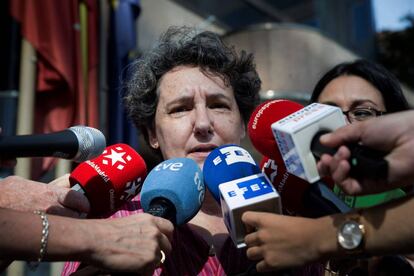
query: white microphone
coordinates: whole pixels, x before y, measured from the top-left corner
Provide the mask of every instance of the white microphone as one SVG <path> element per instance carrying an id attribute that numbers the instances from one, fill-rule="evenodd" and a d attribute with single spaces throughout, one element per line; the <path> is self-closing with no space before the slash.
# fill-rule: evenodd
<path id="1" fill-rule="evenodd" d="M 320 178 L 317 170 L 315 157 L 311 149 L 312 140 L 317 133 L 322 132 L 330 132 L 347 124 L 340 108 L 334 106 L 316 103 L 313 103 L 272 124 L 271 127 L 277 144 L 286 166 L 287 171 L 311 183 L 317 182 Z"/>

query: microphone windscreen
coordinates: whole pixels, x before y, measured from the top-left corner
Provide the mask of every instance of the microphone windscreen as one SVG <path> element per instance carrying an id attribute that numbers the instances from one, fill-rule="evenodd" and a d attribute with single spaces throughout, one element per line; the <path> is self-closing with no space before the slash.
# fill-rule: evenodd
<path id="1" fill-rule="evenodd" d="M 205 190 L 202 171 L 194 160 L 187 158 L 175 158 L 164 161 L 152 169 L 144 182 L 141 194 L 141 205 L 146 213 L 151 207 L 151 202 L 155 199 L 159 198 L 169 200 L 174 206 L 176 210 L 176 215 L 175 222 L 179 225 L 184 224 L 196 215 L 199 210 L 204 199 Z"/>
<path id="2" fill-rule="evenodd" d="M 106 148 L 101 155 L 94 159 L 86 161 L 80 164 L 74 169 L 69 178 L 72 187 L 75 185 L 80 185 L 89 201 L 91 206 L 90 216 L 104 215 L 116 211 L 122 204 L 131 199 L 140 192 L 142 185 L 147 173 L 146 165 L 142 157 L 132 148 L 125 144 L 114 144 Z"/>
<path id="3" fill-rule="evenodd" d="M 297 111 L 304 107 L 301 104 L 287 100 L 269 100 L 259 105 L 253 112 L 248 123 L 248 134 L 253 145 L 262 155 L 267 156 L 279 163 L 283 163 L 283 159 L 275 140 L 271 127 L 272 123 L 276 122 Z"/>
<path id="4" fill-rule="evenodd" d="M 247 150 L 237 145 L 230 144 L 228 145 L 223 145 L 210 152 L 205 161 L 203 166 L 204 182 L 210 192 L 219 204 L 220 202 L 220 194 L 218 186 L 223 183 L 244 177 L 256 174 L 261 172 L 253 158 Z"/>
<path id="5" fill-rule="evenodd" d="M 97 129 L 91 127 L 79 126 L 73 126 L 68 129 L 73 132 L 76 136 L 78 140 L 79 146 L 78 152 L 73 161 L 78 162 L 82 162 L 96 157 L 100 155 L 104 150 L 106 146 L 106 141 L 105 137 L 102 132 Z"/>

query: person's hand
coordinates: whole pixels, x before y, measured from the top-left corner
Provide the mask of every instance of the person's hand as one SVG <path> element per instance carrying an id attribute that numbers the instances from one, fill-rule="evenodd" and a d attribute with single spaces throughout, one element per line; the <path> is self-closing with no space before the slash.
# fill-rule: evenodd
<path id="1" fill-rule="evenodd" d="M 88 213 L 90 209 L 89 201 L 87 199 L 84 195 L 78 192 L 71 190 L 67 187 L 63 187 L 66 175 L 59 179 L 59 185 L 51 185 L 29 180 L 16 176 L 10 176 L 0 181 L 0 207 L 24 211 L 28 211 L 41 210 L 51 214 L 78 218 L 80 217 L 84 217 L 84 213 Z"/>
<path id="2" fill-rule="evenodd" d="M 242 216 L 242 220 L 248 228 L 256 229 L 256 231 L 246 235 L 244 240 L 247 246 L 247 257 L 251 260 L 258 261 L 256 267 L 257 271 L 262 272 L 277 270 L 302 266 L 308 263 L 319 260 L 323 257 L 320 248 L 322 244 L 315 234 L 320 235 L 325 235 L 326 239 L 330 233 L 317 233 L 320 225 L 317 220 L 305 218 L 286 216 L 269 213 L 247 211 Z M 334 248 L 336 243 L 335 233 L 331 238 L 334 242 Z"/>
<path id="3" fill-rule="evenodd" d="M 162 250 L 167 257 L 172 250 L 170 242 L 174 228 L 171 222 L 167 220 L 147 214 L 143 213 L 120 218 L 101 220 L 85 220 L 87 227 L 91 227 L 96 231 L 96 235 L 88 239 L 93 245 L 91 247 L 95 253 L 87 257 L 87 262 L 96 267 L 100 268 L 100 272 L 118 271 L 139 273 L 143 275 L 152 275 L 155 268 L 161 264 Z M 87 266 L 86 270 L 93 271 L 93 268 Z M 82 271 L 79 271 L 80 275 L 82 275 Z"/>
<path id="4" fill-rule="evenodd" d="M 318 170 L 321 175 L 330 175 L 337 184 L 347 193 L 353 195 L 376 193 L 399 187 L 404 187 L 412 184 L 414 180 L 414 111 L 406 111 L 376 118 L 366 121 L 348 125 L 321 137 L 320 142 L 325 145 L 331 147 L 340 147 L 334 157 L 327 154 L 323 155 L 318 163 Z M 350 151 L 344 144 L 354 142 L 359 142 L 368 147 L 383 151 L 388 152 L 385 158 L 389 163 L 388 179 L 375 181 L 366 179 L 355 179 L 349 176 L 350 166 L 348 159 L 350 156 Z"/>
<path id="5" fill-rule="evenodd" d="M 48 183 L 48 185 L 54 185 L 60 187 L 66 188 L 70 188 L 70 184 L 69 179 L 70 174 L 65 174 L 61 176 Z"/>

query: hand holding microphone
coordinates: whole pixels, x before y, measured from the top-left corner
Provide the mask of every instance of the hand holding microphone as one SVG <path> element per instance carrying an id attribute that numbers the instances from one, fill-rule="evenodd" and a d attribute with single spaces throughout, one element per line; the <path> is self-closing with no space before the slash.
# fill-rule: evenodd
<path id="1" fill-rule="evenodd" d="M 10 176 L 0 180 L 0 207 L 20 211 L 32 212 L 36 210 L 40 210 L 50 214 L 78 218 L 84 213 L 88 213 L 90 209 L 90 205 L 87 198 L 83 195 L 69 189 L 69 185 L 65 186 L 49 184 L 28 180 L 18 176 Z M 67 176 L 64 176 L 65 180 L 61 181 L 63 182 L 67 181 Z"/>
<path id="2" fill-rule="evenodd" d="M 262 170 L 268 177 L 281 196 L 283 212 L 290 215 L 299 214 L 303 216 L 314 217 L 341 212 L 345 212 L 350 209 L 324 183 L 319 182 L 312 185 L 307 181 L 288 171 L 284 163 L 283 157 L 280 151 L 272 131 L 271 125 L 276 121 L 289 118 L 290 114 L 302 108 L 301 104 L 286 100 L 271 100 L 263 103 L 257 107 L 249 121 L 248 128 L 248 133 L 254 146 L 265 156 L 262 161 L 260 166 Z M 266 157 L 271 155 L 272 158 Z"/>
<path id="3" fill-rule="evenodd" d="M 332 156 L 328 155 L 323 155 L 318 165 L 319 172 L 324 175 L 329 174 L 337 183 L 342 189 L 351 194 L 361 194 L 374 193 L 398 187 L 403 187 L 408 185 L 412 185 L 414 178 L 414 128 L 413 111 L 406 111 L 388 115 L 340 128 L 329 134 L 321 138 L 321 144 L 330 147 L 340 147 L 338 152 Z M 389 164 L 388 177 L 381 180 L 373 180 L 361 178 L 356 178 L 349 174 L 351 166 L 348 162 L 350 154 L 347 144 L 359 142 L 368 147 L 382 150 L 388 152 L 385 157 Z"/>
<path id="4" fill-rule="evenodd" d="M 336 152 L 336 149 L 332 149 L 321 145 L 319 141 L 319 136 L 324 133 L 332 131 L 346 124 L 341 111 L 338 107 L 314 103 L 292 114 L 287 117 L 272 124 L 272 129 L 279 148 L 283 156 L 287 169 L 294 174 L 312 183 L 318 181 L 320 177 L 316 167 L 316 162 L 315 157 L 319 158 L 324 153 L 329 153 Z M 357 177 L 364 178 L 381 178 L 386 176 L 388 169 L 388 163 L 382 158 L 384 154 L 357 144 L 348 145 L 353 150 L 350 156 L 351 166 L 351 174 Z"/>
<path id="5" fill-rule="evenodd" d="M 281 275 L 297 275 L 285 269 L 303 266 L 305 264 L 322 258 L 320 247 L 324 245 L 324 241 L 327 237 L 323 233 L 328 222 L 325 218 L 315 219 L 274 214 L 266 212 L 254 212 L 246 211 L 242 217 L 242 221 L 247 225 L 257 230 L 245 236 L 245 241 L 247 248 L 247 257 L 251 260 L 257 261 L 256 268 L 258 272 L 280 271 L 284 270 L 285 274 Z M 314 275 L 311 271 L 308 275 Z M 320 273 L 315 271 L 316 275 Z"/>
<path id="6" fill-rule="evenodd" d="M 321 146 L 317 138 L 312 139 L 322 131 L 327 132 L 332 131 L 346 124 L 340 109 L 336 107 L 327 105 L 314 103 L 304 108 L 299 104 L 286 100 L 272 100 L 264 103 L 255 110 L 249 122 L 248 132 L 253 144 L 262 154 L 271 158 L 277 162 L 283 160 L 289 172 L 312 183 L 320 179 L 316 166 L 315 157 L 320 156 L 324 152 L 331 153 L 336 150 Z M 374 178 L 387 172 L 386 168 L 387 164 L 383 160 L 381 152 L 377 152 L 355 144 L 356 145 L 352 145 L 353 153 L 351 156 L 353 174 L 362 177 Z M 272 140 L 270 134 L 275 137 Z"/>

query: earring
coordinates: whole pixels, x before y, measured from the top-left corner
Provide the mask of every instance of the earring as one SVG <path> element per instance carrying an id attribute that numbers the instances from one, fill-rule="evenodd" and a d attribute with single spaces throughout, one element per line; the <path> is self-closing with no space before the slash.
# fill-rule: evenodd
<path id="1" fill-rule="evenodd" d="M 153 141 L 152 146 L 154 149 L 158 149 L 159 145 L 159 143 L 158 142 L 154 142 Z"/>

